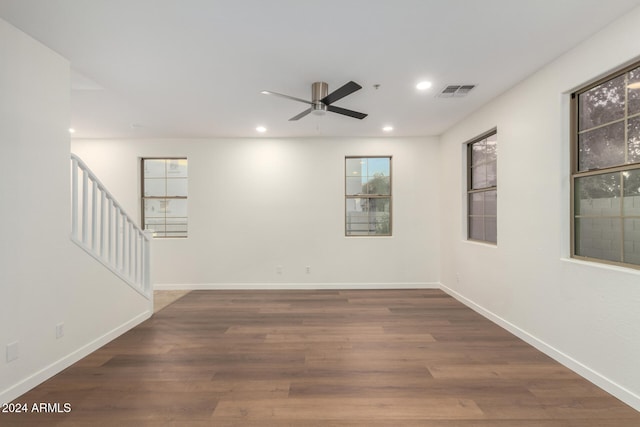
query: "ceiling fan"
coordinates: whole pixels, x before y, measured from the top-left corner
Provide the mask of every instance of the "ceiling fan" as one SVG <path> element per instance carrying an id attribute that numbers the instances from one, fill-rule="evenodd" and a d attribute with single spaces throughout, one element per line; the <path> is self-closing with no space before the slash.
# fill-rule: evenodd
<path id="1" fill-rule="evenodd" d="M 314 82 L 312 85 L 312 100 L 310 101 L 270 91 L 262 91 L 261 94 L 273 95 L 289 99 L 311 105 L 308 109 L 289 119 L 289 121 L 295 121 L 311 113 L 321 115 L 328 111 L 359 119 L 363 119 L 368 115 L 362 113 L 334 106 L 333 103 L 341 99 L 362 88 L 360 85 L 351 81 L 329 94 L 328 91 L 328 84 L 324 82 Z"/>

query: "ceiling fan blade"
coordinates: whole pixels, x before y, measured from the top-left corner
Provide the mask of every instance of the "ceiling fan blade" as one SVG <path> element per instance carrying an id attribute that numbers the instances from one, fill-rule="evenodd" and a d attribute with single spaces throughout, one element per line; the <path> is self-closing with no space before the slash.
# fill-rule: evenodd
<path id="1" fill-rule="evenodd" d="M 306 110 L 293 117 L 288 120 L 290 121 L 296 121 L 312 112 L 312 110 L 314 109 L 310 108 Z"/>
<path id="2" fill-rule="evenodd" d="M 272 95 L 292 100 L 300 102 L 307 104 L 312 105 L 312 101 L 305 100 L 287 95 L 274 92 L 270 91 L 263 91 L 260 93 L 267 95 Z"/>
<path id="3" fill-rule="evenodd" d="M 329 105 L 362 88 L 360 85 L 352 81 L 351 81 L 329 94 L 320 101 L 328 106 Z"/>
<path id="4" fill-rule="evenodd" d="M 359 119 L 363 119 L 368 116 L 367 115 L 367 114 L 362 113 L 342 108 L 330 105 L 327 106 L 328 111 L 329 111 L 340 114 Z"/>

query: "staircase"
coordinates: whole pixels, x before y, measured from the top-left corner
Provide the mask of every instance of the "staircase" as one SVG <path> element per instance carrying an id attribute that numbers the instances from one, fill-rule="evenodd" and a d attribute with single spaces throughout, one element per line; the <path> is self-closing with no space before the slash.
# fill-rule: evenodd
<path id="1" fill-rule="evenodd" d="M 72 225 L 71 240 L 147 299 L 152 300 L 152 290 L 150 284 L 150 252 L 151 234 L 142 230 L 123 209 L 106 188 L 81 159 L 71 153 L 71 179 Z"/>

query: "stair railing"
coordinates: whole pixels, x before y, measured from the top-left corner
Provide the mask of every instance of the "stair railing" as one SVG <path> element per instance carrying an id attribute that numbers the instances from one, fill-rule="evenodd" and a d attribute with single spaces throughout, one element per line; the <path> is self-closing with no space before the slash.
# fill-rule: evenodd
<path id="1" fill-rule="evenodd" d="M 128 215 L 107 189 L 80 158 L 71 153 L 71 189 L 72 193 L 71 238 L 74 242 L 137 291 L 149 300 L 153 297 L 150 283 L 150 252 L 151 234 L 142 230 Z"/>

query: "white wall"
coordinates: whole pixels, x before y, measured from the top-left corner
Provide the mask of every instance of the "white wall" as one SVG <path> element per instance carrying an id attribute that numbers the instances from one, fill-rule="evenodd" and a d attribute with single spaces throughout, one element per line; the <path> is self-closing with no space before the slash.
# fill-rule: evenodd
<path id="1" fill-rule="evenodd" d="M 185 239 L 156 239 L 153 244 L 153 280 L 157 287 L 184 287 L 267 286 L 271 284 L 309 287 L 352 286 L 437 286 L 439 278 L 439 212 L 437 205 L 440 171 L 437 138 L 415 138 L 344 139 L 336 138 L 286 139 L 264 138 L 166 141 L 105 140 L 72 141 L 72 151 L 81 157 L 135 216 L 140 219 L 139 158 L 158 156 L 187 156 L 189 172 L 189 237 Z M 344 159 L 346 155 L 391 155 L 393 172 L 393 237 L 344 237 Z M 282 274 L 275 273 L 278 265 L 283 267 Z M 305 266 L 311 266 L 311 274 L 305 272 Z"/>
<path id="2" fill-rule="evenodd" d="M 640 8 L 636 10 L 561 57 L 446 132 L 441 140 L 442 170 L 441 216 L 442 222 L 441 281 L 445 289 L 640 410 L 640 271 L 569 260 L 569 92 L 640 56 L 640 45 L 632 41 L 640 39 Z M 465 175 L 462 143 L 496 126 L 499 146 L 498 171 L 498 246 L 494 247 L 465 241 Z"/>
<path id="3" fill-rule="evenodd" d="M 70 101 L 69 66 L 67 61 L 0 19 L 0 157 L 3 161 L 0 178 L 0 351 L 0 403 L 9 401 L 72 363 L 150 314 L 151 304 L 100 265 L 70 241 L 69 105 Z M 18 358 L 9 363 L 6 357 L 6 345 L 17 342 Z M 56 324 L 64 322 L 65 336 L 56 340 Z"/>

